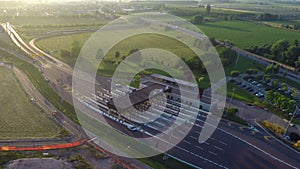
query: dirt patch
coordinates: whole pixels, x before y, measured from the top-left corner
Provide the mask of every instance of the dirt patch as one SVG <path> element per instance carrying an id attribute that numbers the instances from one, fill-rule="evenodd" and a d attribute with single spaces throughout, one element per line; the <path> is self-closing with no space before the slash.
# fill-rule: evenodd
<path id="1" fill-rule="evenodd" d="M 27 169 L 37 169 L 35 168 L 42 169 L 74 169 L 75 167 L 72 163 L 64 160 L 58 160 L 54 158 L 25 158 L 21 159 L 15 160 L 11 162 L 6 166 L 4 167 L 7 169 L 20 169 L 18 168 Z"/>

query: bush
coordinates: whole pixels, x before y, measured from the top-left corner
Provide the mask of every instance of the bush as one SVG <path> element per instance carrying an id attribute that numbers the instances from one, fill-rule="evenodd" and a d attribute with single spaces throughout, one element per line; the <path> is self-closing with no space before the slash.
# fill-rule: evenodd
<path id="1" fill-rule="evenodd" d="M 231 77 L 236 77 L 240 75 L 242 73 L 240 71 L 236 71 L 234 70 L 230 72 Z"/>
<path id="2" fill-rule="evenodd" d="M 268 129 L 275 133 L 279 134 L 283 134 L 285 131 L 285 129 L 279 125 L 275 123 L 272 123 L 266 120 L 264 122 L 263 120 L 263 125 Z"/>

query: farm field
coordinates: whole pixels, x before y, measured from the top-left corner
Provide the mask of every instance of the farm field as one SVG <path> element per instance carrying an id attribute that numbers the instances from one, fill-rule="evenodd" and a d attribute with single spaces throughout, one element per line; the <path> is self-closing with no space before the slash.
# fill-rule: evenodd
<path id="1" fill-rule="evenodd" d="M 0 105 L 1 103 L 0 112 L 0 140 L 24 139 L 45 138 L 55 138 L 59 137 L 62 130 L 54 121 L 49 118 L 47 114 L 43 110 L 30 100 L 30 96 L 27 95 L 15 76 L 15 74 L 10 70 L 8 68 L 0 67 Z"/>
<path id="2" fill-rule="evenodd" d="M 222 21 L 218 22 L 205 23 L 197 26 L 208 36 L 223 40 L 227 40 L 232 41 L 234 45 L 243 49 L 248 48 L 253 45 L 258 45 L 258 46 L 262 45 L 266 43 L 271 44 L 281 39 L 285 39 L 289 41 L 292 41 L 300 38 L 300 33 L 290 31 L 266 26 L 256 23 L 252 22 L 240 21 Z"/>

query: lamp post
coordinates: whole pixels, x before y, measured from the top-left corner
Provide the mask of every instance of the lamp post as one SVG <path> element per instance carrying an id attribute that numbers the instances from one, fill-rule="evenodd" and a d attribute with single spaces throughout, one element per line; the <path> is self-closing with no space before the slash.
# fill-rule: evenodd
<path id="1" fill-rule="evenodd" d="M 230 99 L 230 103 L 227 109 L 225 116 L 227 117 L 228 115 L 229 107 L 230 109 L 231 105 L 234 93 L 236 89 L 237 88 L 233 88 L 232 91 L 232 93 Z"/>
<path id="2" fill-rule="evenodd" d="M 291 118 L 287 125 L 287 126 L 285 130 L 284 136 L 286 136 L 288 129 L 296 113 L 298 109 L 298 107 L 296 104 L 295 111 L 293 113 Z"/>

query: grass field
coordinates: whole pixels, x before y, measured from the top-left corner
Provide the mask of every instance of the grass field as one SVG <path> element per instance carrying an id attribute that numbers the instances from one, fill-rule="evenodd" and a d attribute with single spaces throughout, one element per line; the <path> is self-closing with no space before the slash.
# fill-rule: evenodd
<path id="1" fill-rule="evenodd" d="M 36 138 L 50 138 L 59 137 L 62 129 L 52 120 L 48 116 L 42 109 L 35 104 L 30 101 L 30 98 L 25 92 L 12 71 L 7 68 L 0 67 L 0 105 L 0 116 L 1 114 L 0 123 L 0 139 L 3 140 L 15 139 Z"/>
<path id="2" fill-rule="evenodd" d="M 39 40 L 37 43 L 38 46 L 45 51 L 49 52 L 50 54 L 71 65 L 74 65 L 76 58 L 64 58 L 60 56 L 60 50 L 66 50 L 71 51 L 73 41 L 78 41 L 81 47 L 85 44 L 85 43 L 90 37 L 93 33 L 89 32 L 89 33 L 70 34 L 68 35 L 60 36 L 56 36 L 49 38 Z"/>
<path id="3" fill-rule="evenodd" d="M 31 64 L 20 59 L 20 58 L 0 50 L 0 54 L 2 57 L 3 62 L 12 64 L 16 67 L 23 71 L 28 77 L 33 84 L 36 89 L 50 102 L 67 116 L 74 121 L 74 122 L 79 123 L 73 106 L 67 102 L 65 101 L 61 102 L 61 98 L 51 87 L 40 73 L 39 69 L 35 67 Z"/>
<path id="4" fill-rule="evenodd" d="M 234 43 L 234 45 L 243 49 L 248 48 L 253 45 L 261 45 L 266 43 L 271 44 L 281 39 L 285 39 L 289 41 L 292 41 L 300 38 L 300 33 L 290 31 L 271 27 L 265 26 L 264 25 L 252 22 L 240 21 L 223 21 L 219 22 L 214 22 L 201 24 L 197 26 L 208 36 L 223 40 L 228 40 Z"/>

